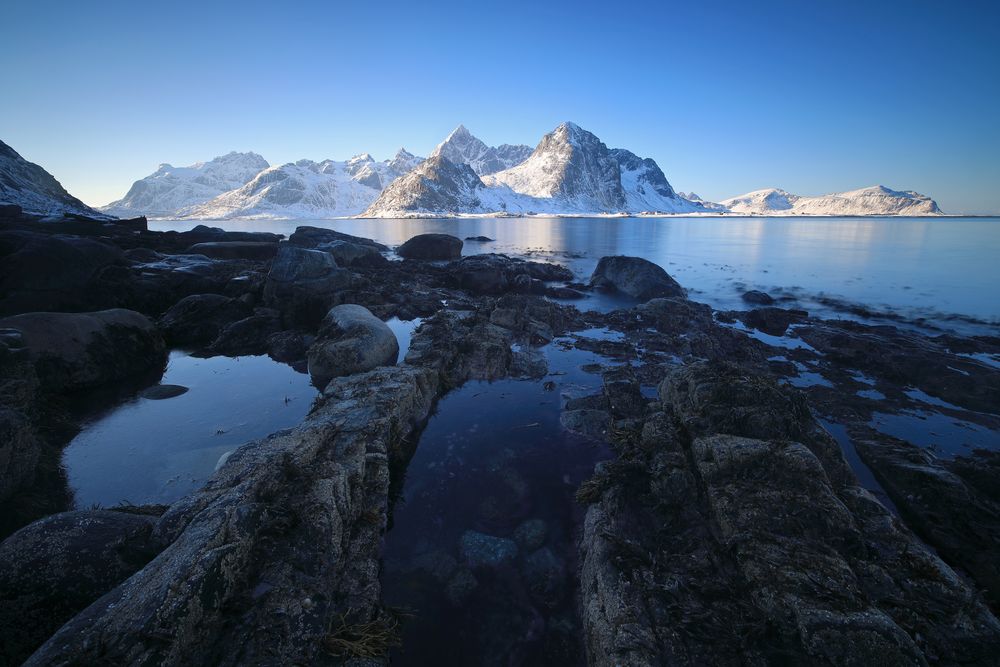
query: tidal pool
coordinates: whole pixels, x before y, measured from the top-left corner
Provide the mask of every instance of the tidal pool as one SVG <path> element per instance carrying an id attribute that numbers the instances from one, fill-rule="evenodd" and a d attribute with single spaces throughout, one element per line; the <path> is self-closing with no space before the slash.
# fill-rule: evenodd
<path id="1" fill-rule="evenodd" d="M 106 412 L 92 416 L 64 450 L 62 461 L 77 508 L 131 504 L 170 503 L 198 488 L 214 471 L 221 457 L 246 442 L 298 424 L 307 414 L 317 393 L 308 376 L 265 356 L 197 358 L 180 351 L 173 351 L 160 384 L 179 385 L 190 389 L 184 394 L 156 401 L 136 395 Z"/>

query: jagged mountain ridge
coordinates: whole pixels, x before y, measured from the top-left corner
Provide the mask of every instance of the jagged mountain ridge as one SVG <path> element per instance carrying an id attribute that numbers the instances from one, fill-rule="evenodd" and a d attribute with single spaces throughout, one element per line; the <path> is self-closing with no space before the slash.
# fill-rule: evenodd
<path id="1" fill-rule="evenodd" d="M 496 147 L 489 146 L 469 132 L 463 125 L 459 125 L 443 142 L 436 147 L 429 157 L 441 156 L 456 164 L 468 164 L 478 176 L 489 175 L 515 166 L 521 163 L 532 154 L 531 146 L 503 144 Z"/>
<path id="2" fill-rule="evenodd" d="M 460 182 L 449 176 L 455 163 L 438 150 L 436 169 L 421 174 L 419 178 L 401 180 L 384 192 L 363 215 L 370 217 L 398 217 L 418 214 L 535 213 L 570 214 L 656 211 L 665 212 L 704 212 L 706 208 L 677 196 L 654 160 L 641 158 L 624 149 L 610 149 L 593 134 L 572 123 L 563 123 L 544 137 L 524 161 L 508 169 L 485 175 L 477 182 L 467 178 L 460 180 L 462 192 L 448 192 L 449 186 Z M 443 201 L 451 206 L 464 202 L 465 208 L 440 208 Z M 461 126 L 454 134 L 464 135 L 467 131 Z M 434 179 L 439 175 L 449 175 L 439 182 Z"/>
<path id="3" fill-rule="evenodd" d="M 167 163 L 161 164 L 155 172 L 134 182 L 124 197 L 103 207 L 103 211 L 117 215 L 146 215 L 152 217 L 176 216 L 186 209 L 202 204 L 223 193 L 241 187 L 271 165 L 261 156 L 252 152 L 240 153 L 234 151 L 206 162 L 199 162 L 187 167 L 175 167 Z"/>
<path id="4" fill-rule="evenodd" d="M 803 196 L 792 194 L 780 189 L 772 188 L 755 191 L 724 200 L 720 204 L 729 212 L 737 214 L 772 215 L 853 216 L 878 215 L 942 215 L 941 211 L 934 199 L 913 191 L 896 191 L 881 185 L 876 185 L 851 191 L 817 196 Z"/>
<path id="5" fill-rule="evenodd" d="M 48 172 L 40 166 L 26 160 L 10 146 L 0 140 L 0 204 L 13 204 L 19 206 L 25 213 L 44 216 L 68 214 L 76 214 L 101 219 L 108 217 L 74 197 Z"/>

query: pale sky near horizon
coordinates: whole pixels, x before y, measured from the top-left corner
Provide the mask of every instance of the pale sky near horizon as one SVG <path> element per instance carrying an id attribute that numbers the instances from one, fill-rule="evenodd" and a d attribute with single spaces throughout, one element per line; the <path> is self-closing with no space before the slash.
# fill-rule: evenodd
<path id="1" fill-rule="evenodd" d="M 924 0 L 853 2 L 544 2 L 414 3 L 271 2 L 207 3 L 66 2 L 13 0 L 3 10 L 5 39 L 0 42 L 3 100 L 0 106 L 0 139 L 53 174 L 71 193 L 96 206 L 121 197 L 133 181 L 154 171 L 161 162 L 183 166 L 234 150 L 259 152 L 274 165 L 299 159 L 344 159 L 364 151 L 384 160 L 401 146 L 424 156 L 460 122 L 489 144 L 535 143 L 563 120 L 572 120 L 608 143 L 656 159 L 674 188 L 715 200 L 770 186 L 807 196 L 880 184 L 929 194 L 948 213 L 1000 213 L 1000 3 L 978 0 L 943 3 Z"/>

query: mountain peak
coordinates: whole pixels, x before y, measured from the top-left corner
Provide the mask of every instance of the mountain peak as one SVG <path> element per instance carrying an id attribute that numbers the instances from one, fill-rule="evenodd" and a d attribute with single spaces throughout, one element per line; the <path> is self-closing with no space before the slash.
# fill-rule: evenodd
<path id="1" fill-rule="evenodd" d="M 469 131 L 463 124 L 459 124 L 448 136 L 445 141 L 448 141 L 454 138 L 474 138 Z"/>

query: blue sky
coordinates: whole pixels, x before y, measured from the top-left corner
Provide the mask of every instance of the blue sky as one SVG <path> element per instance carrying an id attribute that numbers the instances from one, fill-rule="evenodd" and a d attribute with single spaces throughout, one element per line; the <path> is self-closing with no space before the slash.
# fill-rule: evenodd
<path id="1" fill-rule="evenodd" d="M 400 146 L 425 155 L 459 122 L 488 143 L 535 143 L 562 120 L 573 120 L 609 144 L 655 158 L 675 187 L 713 200 L 772 185 L 800 194 L 817 194 L 877 184 L 929 193 L 948 212 L 1000 213 L 1000 3 L 992 2 L 632 2 L 261 2 L 218 3 L 66 2 L 11 0 L 2 9 L 0 138 L 54 174 L 71 192 L 92 204 L 106 204 L 163 161 L 182 166 L 233 150 L 256 150 L 274 164 L 300 159 L 344 159 L 361 151 L 388 158 Z"/>

